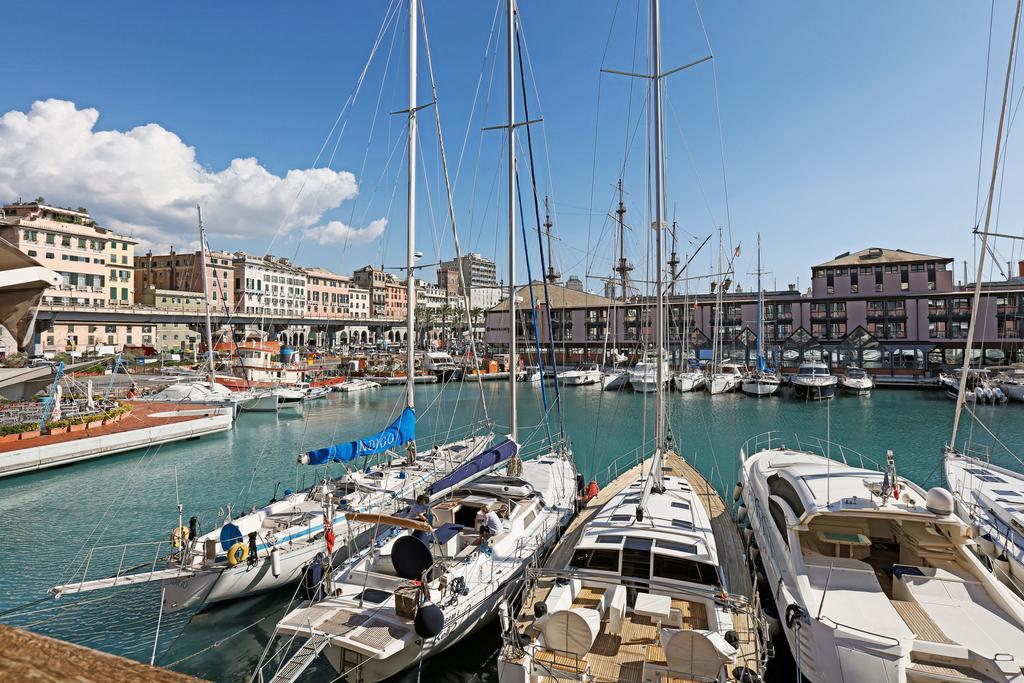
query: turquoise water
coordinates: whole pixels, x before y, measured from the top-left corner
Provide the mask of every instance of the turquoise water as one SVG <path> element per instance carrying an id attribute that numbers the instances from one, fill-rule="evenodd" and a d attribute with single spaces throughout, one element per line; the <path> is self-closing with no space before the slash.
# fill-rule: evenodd
<path id="1" fill-rule="evenodd" d="M 45 596 L 47 587 L 67 580 L 88 547 L 165 539 L 178 520 L 176 502 L 179 498 L 186 518 L 196 514 L 205 529 L 217 524 L 229 503 L 236 512 L 267 501 L 277 492 L 313 483 L 314 471 L 294 463 L 299 452 L 376 431 L 397 415 L 405 395 L 401 386 L 354 394 L 333 394 L 293 415 L 242 414 L 232 432 L 0 481 L 0 614 Z M 755 400 L 739 395 L 673 394 L 669 399 L 672 432 L 679 450 L 721 489 L 732 488 L 742 441 L 769 430 L 779 430 L 787 446 L 810 437 L 827 438 L 881 462 L 891 448 L 900 473 L 926 486 L 939 484 L 941 448 L 949 436 L 954 405 L 939 392 L 890 389 L 865 397 L 842 396 L 829 403 L 798 403 L 788 397 Z M 195 616 L 183 631 L 185 615 L 165 617 L 157 662 L 217 682 L 247 680 L 292 592 L 288 590 L 212 608 Z M 0 620 L 148 662 L 154 643 L 159 588 L 155 584 L 43 601 Z M 610 462 L 641 447 L 653 415 L 653 396 L 598 391 L 595 387 L 563 388 L 565 426 L 584 477 L 604 480 Z M 485 413 L 475 384 L 417 387 L 420 439 L 479 422 Z M 423 667 L 423 680 L 491 680 L 498 631 L 492 628 Z M 1024 443 L 1023 405 L 977 407 L 987 427 L 1012 449 Z M 520 434 L 528 452 L 547 439 L 541 421 L 540 388 L 520 384 Z M 501 434 L 508 420 L 507 387 L 501 382 L 484 384 L 488 413 Z M 992 439 L 966 417 L 961 432 L 977 445 L 991 445 Z M 124 564 L 152 562 L 152 546 L 131 552 Z M 92 569 L 117 566 L 117 557 L 96 550 Z M 1016 468 L 1014 458 L 993 446 L 992 461 Z M 332 680 L 333 672 L 325 666 L 307 680 Z"/>

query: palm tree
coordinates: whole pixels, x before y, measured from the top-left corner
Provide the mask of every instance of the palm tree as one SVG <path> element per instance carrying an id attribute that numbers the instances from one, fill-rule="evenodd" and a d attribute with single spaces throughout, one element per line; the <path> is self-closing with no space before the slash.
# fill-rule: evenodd
<path id="1" fill-rule="evenodd" d="M 450 303 L 446 302 L 442 306 L 440 310 L 442 317 L 442 341 L 446 341 L 446 339 L 448 328 L 448 319 L 456 313 L 456 309 Z"/>
<path id="2" fill-rule="evenodd" d="M 429 331 L 436 319 L 434 310 L 423 306 L 417 306 L 416 314 L 416 318 L 421 327 L 421 331 L 418 336 L 420 345 L 425 348 L 427 340 L 429 336 Z"/>
<path id="3" fill-rule="evenodd" d="M 477 327 L 481 326 L 481 322 L 485 313 L 485 309 L 478 307 L 473 307 L 470 312 L 470 334 L 474 335 Z"/>

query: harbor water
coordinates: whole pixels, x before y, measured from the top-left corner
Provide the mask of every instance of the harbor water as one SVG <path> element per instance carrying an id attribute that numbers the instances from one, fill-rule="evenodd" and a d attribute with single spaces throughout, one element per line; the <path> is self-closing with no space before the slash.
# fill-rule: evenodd
<path id="1" fill-rule="evenodd" d="M 242 414 L 228 433 L 0 480 L 0 621 L 147 662 L 153 654 L 158 616 L 161 620 L 156 662 L 182 672 L 217 681 L 247 681 L 294 591 L 290 589 L 206 609 L 185 626 L 188 614 L 158 615 L 159 583 L 47 600 L 47 587 L 70 580 L 91 547 L 166 540 L 178 523 L 178 501 L 185 520 L 196 515 L 203 530 L 218 526 L 230 508 L 237 515 L 286 492 L 314 483 L 316 471 L 296 464 L 296 454 L 378 431 L 400 413 L 405 395 L 401 386 L 351 394 L 334 393 L 291 414 Z M 811 437 L 831 440 L 882 463 L 891 449 L 900 474 L 926 487 L 941 484 L 941 450 L 950 433 L 954 403 L 937 390 L 877 389 L 869 397 L 841 396 L 830 402 L 798 403 L 785 388 L 781 397 L 754 400 L 740 395 L 672 394 L 668 397 L 671 433 L 678 450 L 722 491 L 732 491 L 740 448 L 746 439 L 773 429 L 787 446 L 797 446 Z M 564 426 L 584 478 L 604 481 L 613 462 L 627 454 L 649 451 L 654 395 L 599 391 L 597 386 L 562 388 Z M 502 383 L 485 383 L 483 404 L 476 384 L 416 387 L 420 448 L 434 435 L 441 437 L 490 417 L 499 436 L 508 422 L 507 387 Z M 404 677 L 409 680 L 453 681 L 494 680 L 494 654 L 500 642 L 494 625 Z M 520 437 L 528 454 L 547 440 L 539 385 L 520 385 Z M 1013 448 L 1022 443 L 1024 405 L 977 406 L 978 415 L 999 440 Z M 976 447 L 989 447 L 992 461 L 1019 470 L 1018 463 L 966 414 L 960 433 Z M 303 680 L 333 680 L 337 674 L 322 664 Z M 550 429 L 557 434 L 559 421 L 551 414 Z"/>

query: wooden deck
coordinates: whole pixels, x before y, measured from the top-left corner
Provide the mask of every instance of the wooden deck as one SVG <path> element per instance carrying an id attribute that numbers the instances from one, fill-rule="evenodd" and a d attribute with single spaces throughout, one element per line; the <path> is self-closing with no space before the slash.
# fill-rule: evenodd
<path id="1" fill-rule="evenodd" d="M 897 612 L 918 639 L 943 644 L 958 644 L 948 638 L 941 629 L 920 605 L 916 602 L 891 599 L 891 603 Z"/>
<path id="2" fill-rule="evenodd" d="M 564 678 L 570 676 L 579 677 L 587 671 L 593 680 L 620 683 L 641 683 L 644 663 L 665 666 L 666 659 L 656 626 L 649 618 L 628 613 L 618 633 L 609 632 L 608 620 L 604 620 L 599 633 L 589 653 L 584 658 L 537 648 L 535 662 L 558 672 Z M 708 513 L 729 592 L 750 600 L 753 594 L 753 584 L 740 534 L 725 503 L 714 488 L 696 469 L 676 454 L 667 454 L 662 462 L 665 474 L 686 478 Z M 608 484 L 574 519 L 549 557 L 547 566 L 558 571 L 567 567 L 584 528 L 605 503 L 650 470 L 653 460 L 647 459 Z M 740 636 L 736 665 L 760 671 L 759 652 L 753 622 L 749 614 L 740 611 L 733 613 L 734 629 Z M 528 640 L 535 640 L 540 634 L 533 626 L 533 605 L 546 599 L 554 583 L 553 578 L 540 578 L 516 618 L 518 629 Z M 683 627 L 691 629 L 708 629 L 708 616 L 704 605 L 674 598 L 671 605 L 683 614 Z M 602 588 L 583 588 L 574 598 L 573 607 L 596 608 L 605 592 Z M 687 678 L 671 677 L 672 681 L 687 682 Z M 553 682 L 560 680 L 553 676 L 540 679 Z"/>

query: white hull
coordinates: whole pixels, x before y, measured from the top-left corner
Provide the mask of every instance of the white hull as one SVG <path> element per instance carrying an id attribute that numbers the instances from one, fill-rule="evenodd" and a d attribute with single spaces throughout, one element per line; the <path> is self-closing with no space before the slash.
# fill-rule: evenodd
<path id="1" fill-rule="evenodd" d="M 707 382 L 706 386 L 710 394 L 714 395 L 731 392 L 735 390 L 739 383 L 739 378 L 734 375 L 719 374 L 717 373 L 711 376 Z"/>
<path id="2" fill-rule="evenodd" d="M 348 393 L 362 391 L 370 389 L 379 388 L 381 384 L 371 381 L 358 379 L 344 382 L 336 387 L 337 391 Z"/>
<path id="3" fill-rule="evenodd" d="M 596 371 L 572 371 L 560 374 L 559 377 L 563 384 L 569 386 L 583 386 L 597 384 L 602 381 L 602 372 Z"/>
<path id="4" fill-rule="evenodd" d="M 744 394 L 757 397 L 770 396 L 778 392 L 780 385 L 779 380 L 751 379 L 745 379 L 741 385 L 741 389 Z"/>
<path id="5" fill-rule="evenodd" d="M 625 388 L 629 383 L 629 377 L 627 373 L 624 372 L 620 373 L 613 373 L 603 376 L 602 385 L 603 390 L 619 390 Z"/>
<path id="6" fill-rule="evenodd" d="M 268 392 L 251 398 L 240 399 L 238 402 L 239 409 L 243 412 L 276 412 L 278 409 L 278 396 Z"/>
<path id="7" fill-rule="evenodd" d="M 843 390 L 852 394 L 865 394 L 870 392 L 873 388 L 873 381 L 869 378 L 854 379 L 844 377 L 841 381 Z"/>
<path id="8" fill-rule="evenodd" d="M 1024 385 L 1013 383 L 1002 383 L 1000 386 L 1003 392 L 1011 399 L 1015 401 L 1024 401 Z"/>
<path id="9" fill-rule="evenodd" d="M 701 373 L 694 372 L 690 373 L 679 373 L 673 379 L 673 384 L 676 390 L 685 393 L 702 389 L 705 383 L 705 376 Z"/>

